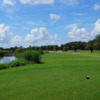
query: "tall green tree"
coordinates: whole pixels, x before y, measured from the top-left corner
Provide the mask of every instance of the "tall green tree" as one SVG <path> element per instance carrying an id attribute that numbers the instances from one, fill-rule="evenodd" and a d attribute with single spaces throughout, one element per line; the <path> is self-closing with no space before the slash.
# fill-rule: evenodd
<path id="1" fill-rule="evenodd" d="M 67 51 L 68 49 L 68 47 L 64 46 L 63 49 L 63 51 Z"/>
<path id="2" fill-rule="evenodd" d="M 94 40 L 90 40 L 87 45 L 88 49 L 90 49 L 91 53 L 94 51 Z"/>
<path id="3" fill-rule="evenodd" d="M 97 50 L 100 50 L 100 34 L 96 36 L 95 39 L 94 39 Z"/>

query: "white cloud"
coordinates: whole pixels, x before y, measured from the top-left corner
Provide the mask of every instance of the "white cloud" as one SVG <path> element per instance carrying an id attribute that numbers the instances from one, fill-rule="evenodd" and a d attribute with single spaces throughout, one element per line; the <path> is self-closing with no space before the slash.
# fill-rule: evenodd
<path id="1" fill-rule="evenodd" d="M 54 0 L 21 0 L 19 1 L 23 4 L 26 4 L 37 5 L 40 4 L 53 4 L 54 2 Z"/>
<path id="2" fill-rule="evenodd" d="M 23 41 L 21 36 L 16 36 L 12 38 L 10 42 L 10 45 L 13 46 L 19 46 L 23 45 Z"/>
<path id="3" fill-rule="evenodd" d="M 87 31 L 85 28 L 78 29 L 76 25 L 75 26 L 74 25 L 72 29 L 69 33 L 68 31 L 68 37 L 72 39 L 74 41 L 88 41 L 89 40 L 91 36 Z"/>
<path id="4" fill-rule="evenodd" d="M 3 0 L 3 4 L 8 5 L 13 5 L 11 6 L 15 5 L 16 1 L 14 0 Z"/>
<path id="5" fill-rule="evenodd" d="M 39 40 L 43 40 L 47 38 L 48 37 L 48 33 L 46 29 L 47 28 L 39 28 L 41 29 L 36 28 L 32 30 L 31 29 L 31 33 L 27 35 L 25 40 L 29 42 L 34 42 Z"/>
<path id="6" fill-rule="evenodd" d="M 72 6 L 76 6 L 79 2 L 79 0 L 58 0 L 61 2 L 68 5 Z"/>
<path id="7" fill-rule="evenodd" d="M 55 14 L 50 14 L 50 19 L 59 20 L 60 18 L 61 17 Z"/>
<path id="8" fill-rule="evenodd" d="M 5 26 L 5 24 L 1 24 L 0 27 L 0 46 L 6 48 L 14 46 L 19 46 L 28 47 L 30 45 L 34 46 L 49 45 L 58 44 L 59 46 L 60 40 L 56 34 L 54 35 L 49 34 L 46 28 L 40 27 L 42 28 L 36 28 L 31 30 L 30 34 L 27 34 L 25 38 L 22 38 L 22 36 L 19 36 L 17 35 L 12 38 L 12 33 L 8 30 L 12 27 L 8 26 Z"/>
<path id="9" fill-rule="evenodd" d="M 73 28 L 75 27 L 76 29 L 77 25 L 78 24 L 70 24 L 72 25 L 68 25 L 64 28 L 68 29 Z"/>
<path id="10" fill-rule="evenodd" d="M 96 35 L 100 34 L 100 19 L 98 19 L 96 23 L 94 25 L 94 29 L 93 29 L 91 34 L 93 35 L 91 36 L 96 36 Z"/>
<path id="11" fill-rule="evenodd" d="M 25 4 L 36 5 L 43 4 L 47 4 L 50 5 L 55 3 L 53 2 L 59 2 L 69 5 L 74 5 L 74 6 L 78 4 L 79 2 L 79 0 L 19 0 L 21 4 Z M 3 0 L 3 4 L 9 5 L 13 5 L 11 6 L 15 5 L 17 0 Z"/>
<path id="12" fill-rule="evenodd" d="M 95 4 L 93 9 L 95 10 L 99 10 L 100 9 L 100 5 L 96 4 Z"/>
<path id="13" fill-rule="evenodd" d="M 56 33 L 54 36 L 50 35 L 49 37 L 49 41 L 48 45 L 50 43 L 52 45 L 58 44 L 59 45 L 60 44 L 60 40 L 58 36 L 57 35 Z"/>
<path id="14" fill-rule="evenodd" d="M 60 41 L 57 35 L 52 36 L 52 35 L 49 34 L 46 28 L 40 27 L 42 28 L 36 28 L 31 30 L 30 34 L 27 34 L 25 40 L 25 42 L 33 44 L 44 45 L 51 44 L 53 44 L 51 43 L 56 44 Z"/>
<path id="15" fill-rule="evenodd" d="M 0 24 L 0 44 L 3 43 L 8 43 L 10 40 L 12 33 L 9 31 L 10 27 L 11 26 L 7 26 L 4 24 Z"/>

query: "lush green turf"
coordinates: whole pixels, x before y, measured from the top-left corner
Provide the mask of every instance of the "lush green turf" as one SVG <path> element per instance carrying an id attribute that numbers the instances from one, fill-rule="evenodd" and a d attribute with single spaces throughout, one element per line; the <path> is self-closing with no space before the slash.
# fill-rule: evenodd
<path id="1" fill-rule="evenodd" d="M 80 50 L 82 51 L 76 51 L 78 52 L 72 51 L 71 50 L 66 53 L 73 53 L 80 54 L 91 55 L 96 56 L 100 56 L 100 51 L 96 51 L 94 50 L 92 54 L 90 50 L 82 50 L 84 51 Z"/>
<path id="2" fill-rule="evenodd" d="M 44 63 L 45 64 L 27 65 L 28 66 L 14 68 L 3 70 L 0 71 L 0 100 L 99 100 L 100 98 L 100 58 L 95 57 L 91 57 L 79 55 L 75 55 L 64 53 L 51 53 L 43 55 L 42 60 Z M 88 75 L 90 76 L 90 80 L 86 80 L 86 75 Z"/>
<path id="3" fill-rule="evenodd" d="M 100 51 L 93 51 L 93 53 L 92 53 L 88 50 L 86 51 L 80 51 L 80 54 L 86 54 L 91 55 L 100 56 Z"/>

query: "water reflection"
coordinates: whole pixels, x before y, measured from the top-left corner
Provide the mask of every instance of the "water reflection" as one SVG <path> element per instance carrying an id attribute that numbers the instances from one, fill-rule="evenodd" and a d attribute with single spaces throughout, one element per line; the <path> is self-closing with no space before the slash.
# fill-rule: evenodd
<path id="1" fill-rule="evenodd" d="M 8 63 L 17 59 L 16 58 L 15 56 L 4 56 L 1 60 L 0 58 L 0 63 Z"/>

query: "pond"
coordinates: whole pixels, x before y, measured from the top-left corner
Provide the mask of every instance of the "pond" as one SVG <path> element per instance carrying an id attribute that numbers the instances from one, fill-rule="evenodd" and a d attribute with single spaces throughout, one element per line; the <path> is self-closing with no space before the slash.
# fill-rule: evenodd
<path id="1" fill-rule="evenodd" d="M 0 63 L 8 63 L 17 59 L 15 56 L 4 56 L 4 57 L 0 59 Z"/>

